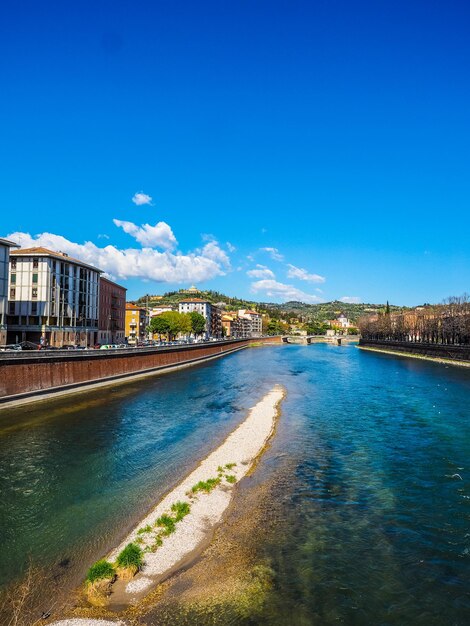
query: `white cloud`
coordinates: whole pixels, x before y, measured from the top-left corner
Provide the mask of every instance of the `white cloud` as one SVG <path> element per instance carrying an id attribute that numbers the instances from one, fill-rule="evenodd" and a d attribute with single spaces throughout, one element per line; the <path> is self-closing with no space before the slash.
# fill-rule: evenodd
<path id="1" fill-rule="evenodd" d="M 231 254 L 232 253 L 235 252 L 237 248 L 234 245 L 227 241 L 226 244 L 227 248 Z"/>
<path id="2" fill-rule="evenodd" d="M 273 247 L 262 247 L 264 248 L 260 248 L 260 251 L 266 252 L 270 255 L 272 259 L 278 261 L 282 261 L 285 257 L 281 254 L 280 254 L 278 249 Z"/>
<path id="3" fill-rule="evenodd" d="M 161 252 L 147 247 L 142 249 L 119 249 L 111 244 L 101 248 L 89 241 L 81 244 L 70 241 L 62 236 L 49 233 L 44 233 L 34 236 L 27 233 L 16 232 L 10 235 L 13 241 L 17 241 L 23 247 L 41 246 L 57 251 L 61 251 L 92 265 L 104 271 L 114 279 L 123 279 L 136 278 L 165 283 L 196 283 L 206 281 L 225 274 L 225 265 L 229 261 L 227 255 L 219 248 L 217 242 L 212 242 L 199 251 L 184 254 L 178 251 L 174 253 L 167 251 Z"/>
<path id="4" fill-rule="evenodd" d="M 222 250 L 216 240 L 212 240 L 205 245 L 202 250 L 201 253 L 204 257 L 212 260 L 227 269 L 230 268 L 230 261 L 228 256 L 225 251 Z"/>
<path id="5" fill-rule="evenodd" d="M 281 283 L 274 280 L 265 279 L 257 281 L 251 284 L 251 289 L 253 293 L 264 292 L 266 296 L 287 301 L 294 300 L 309 303 L 313 303 L 324 302 L 324 300 L 315 295 L 305 293 L 291 285 Z"/>
<path id="6" fill-rule="evenodd" d="M 362 300 L 360 297 L 354 296 L 344 296 L 339 299 L 341 302 L 353 304 L 357 304 L 362 302 Z"/>
<path id="7" fill-rule="evenodd" d="M 274 273 L 270 269 L 265 266 L 258 264 L 255 269 L 250 270 L 245 273 L 251 278 L 263 279 L 270 278 L 275 278 Z"/>
<path id="8" fill-rule="evenodd" d="M 136 192 L 132 198 L 132 202 L 138 206 L 143 205 L 152 205 L 152 197 L 142 192 Z"/>
<path id="9" fill-rule="evenodd" d="M 138 241 L 142 246 L 151 248 L 158 247 L 167 250 L 171 250 L 177 246 L 177 241 L 170 226 L 164 222 L 159 222 L 153 226 L 148 224 L 144 224 L 140 227 L 131 222 L 115 219 L 113 219 L 114 224 L 122 229 Z"/>
<path id="10" fill-rule="evenodd" d="M 317 274 L 312 274 L 308 273 L 305 269 L 297 267 L 291 264 L 287 264 L 288 268 L 287 277 L 290 278 L 296 278 L 301 280 L 313 282 L 318 283 L 324 283 L 326 278 Z"/>
<path id="11" fill-rule="evenodd" d="M 105 234 L 98 234 L 98 239 L 110 239 L 109 235 Z"/>

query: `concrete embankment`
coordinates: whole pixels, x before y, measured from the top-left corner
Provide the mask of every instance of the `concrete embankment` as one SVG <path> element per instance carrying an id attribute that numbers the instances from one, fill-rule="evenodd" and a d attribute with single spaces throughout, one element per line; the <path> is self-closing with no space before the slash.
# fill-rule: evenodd
<path id="1" fill-rule="evenodd" d="M 123 349 L 108 351 L 99 350 L 56 352 L 48 351 L 9 353 L 0 353 L 0 408 L 30 402 L 41 398 L 74 392 L 99 386 L 112 384 L 132 378 L 154 375 L 160 372 L 182 367 L 186 367 L 203 361 L 219 357 L 252 345 L 258 345 L 281 343 L 281 337 L 264 337 L 264 338 L 233 340 L 156 348 Z"/>
<path id="2" fill-rule="evenodd" d="M 359 348 L 365 350 L 398 356 L 426 360 L 449 365 L 454 365 L 462 367 L 470 367 L 470 346 L 442 345 L 412 342 L 380 341 L 361 339 L 359 343 Z"/>

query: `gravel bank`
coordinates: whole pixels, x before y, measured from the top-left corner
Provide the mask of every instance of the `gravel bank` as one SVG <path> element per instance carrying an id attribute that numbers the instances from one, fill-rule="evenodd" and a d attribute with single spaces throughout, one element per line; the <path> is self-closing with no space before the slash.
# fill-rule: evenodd
<path id="1" fill-rule="evenodd" d="M 117 585 L 112 599 L 124 603 L 133 603 L 180 566 L 206 542 L 215 526 L 219 523 L 231 500 L 233 485 L 247 474 L 256 458 L 263 449 L 274 430 L 278 406 L 284 395 L 284 390 L 277 385 L 251 409 L 247 417 L 227 438 L 222 445 L 201 462 L 199 466 L 160 502 L 108 557 L 111 562 L 128 543 L 140 540 L 143 550 L 153 542 L 149 533 L 138 534 L 138 530 L 149 525 L 153 527 L 157 518 L 164 514 L 171 514 L 171 505 L 177 502 L 188 502 L 191 508 L 190 513 L 177 523 L 175 532 L 163 539 L 163 544 L 154 552 L 146 552 L 145 557 L 145 565 L 142 571 L 126 584 Z M 226 469 L 219 485 L 209 493 L 199 492 L 194 496 L 188 495 L 194 485 L 201 481 L 220 476 L 219 468 L 234 464 L 230 469 Z M 235 481 L 232 485 L 226 478 L 227 474 L 235 477 Z"/>
<path id="2" fill-rule="evenodd" d="M 171 506 L 178 501 L 190 504 L 190 512 L 178 522 L 173 533 L 162 538 L 162 544 L 154 552 L 145 552 L 145 563 L 142 571 L 129 581 L 119 580 L 114 584 L 110 602 L 121 609 L 127 605 L 135 604 L 153 588 L 174 572 L 191 562 L 209 542 L 215 528 L 220 522 L 231 501 L 233 488 L 250 470 L 274 431 L 279 405 L 285 393 L 282 387 L 276 386 L 249 411 L 247 417 L 226 439 L 218 448 L 202 461 L 196 469 L 190 474 L 157 505 L 106 559 L 114 561 L 121 550 L 129 543 L 138 541 L 143 549 L 152 544 L 152 534 L 137 531 L 150 525 L 154 531 L 156 519 L 164 514 L 172 515 Z M 55 622 L 50 626 L 124 626 L 125 622 L 118 619 L 114 621 L 96 618 L 72 618 Z M 220 477 L 220 483 L 210 493 L 200 492 L 191 494 L 191 488 L 199 482 Z M 227 476 L 233 477 L 228 481 Z"/>

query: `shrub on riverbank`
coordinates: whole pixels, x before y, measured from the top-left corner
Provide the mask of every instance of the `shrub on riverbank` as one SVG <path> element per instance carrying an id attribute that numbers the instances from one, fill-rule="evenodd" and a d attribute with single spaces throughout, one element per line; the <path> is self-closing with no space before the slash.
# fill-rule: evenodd
<path id="1" fill-rule="evenodd" d="M 97 581 L 106 579 L 110 580 L 114 579 L 116 573 L 114 568 L 112 564 L 106 560 L 104 559 L 98 561 L 89 568 L 86 578 L 86 582 L 90 584 L 96 583 Z"/>
<path id="2" fill-rule="evenodd" d="M 131 578 L 142 568 L 144 562 L 142 549 L 134 543 L 129 543 L 119 554 L 116 560 L 117 570 L 120 577 L 124 579 Z"/>
<path id="3" fill-rule="evenodd" d="M 88 571 L 86 578 L 86 591 L 89 601 L 96 606 L 103 606 L 106 601 L 106 596 L 109 595 L 111 586 L 116 577 L 116 572 L 114 567 L 111 563 L 104 559 L 102 559 L 93 564 Z"/>

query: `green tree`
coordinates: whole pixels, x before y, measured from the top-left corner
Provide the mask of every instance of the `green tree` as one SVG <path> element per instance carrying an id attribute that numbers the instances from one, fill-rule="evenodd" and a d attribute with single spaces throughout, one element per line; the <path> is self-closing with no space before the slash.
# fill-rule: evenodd
<path id="1" fill-rule="evenodd" d="M 181 332 L 183 324 L 182 318 L 182 314 L 175 311 L 169 311 L 162 313 L 159 317 L 164 319 L 168 325 L 168 331 L 167 329 L 168 339 L 171 341 Z"/>
<path id="2" fill-rule="evenodd" d="M 190 314 L 186 313 L 180 313 L 180 328 L 179 332 L 185 335 L 189 335 L 191 333 L 192 329 L 192 324 Z"/>
<path id="3" fill-rule="evenodd" d="M 309 335 L 325 335 L 328 328 L 328 326 L 326 323 L 312 320 L 305 325 L 305 329 Z"/>
<path id="4" fill-rule="evenodd" d="M 271 319 L 268 323 L 267 325 L 266 332 L 268 335 L 275 335 L 282 334 L 285 332 L 285 328 L 279 320 Z"/>
<path id="5" fill-rule="evenodd" d="M 162 335 L 167 335 L 169 331 L 169 327 L 168 320 L 161 315 L 152 318 L 149 327 L 153 335 L 154 334 L 158 334 L 161 341 Z"/>
<path id="6" fill-rule="evenodd" d="M 206 321 L 203 315 L 193 310 L 189 315 L 191 326 L 191 330 L 195 336 L 199 336 L 205 331 L 206 327 Z"/>

